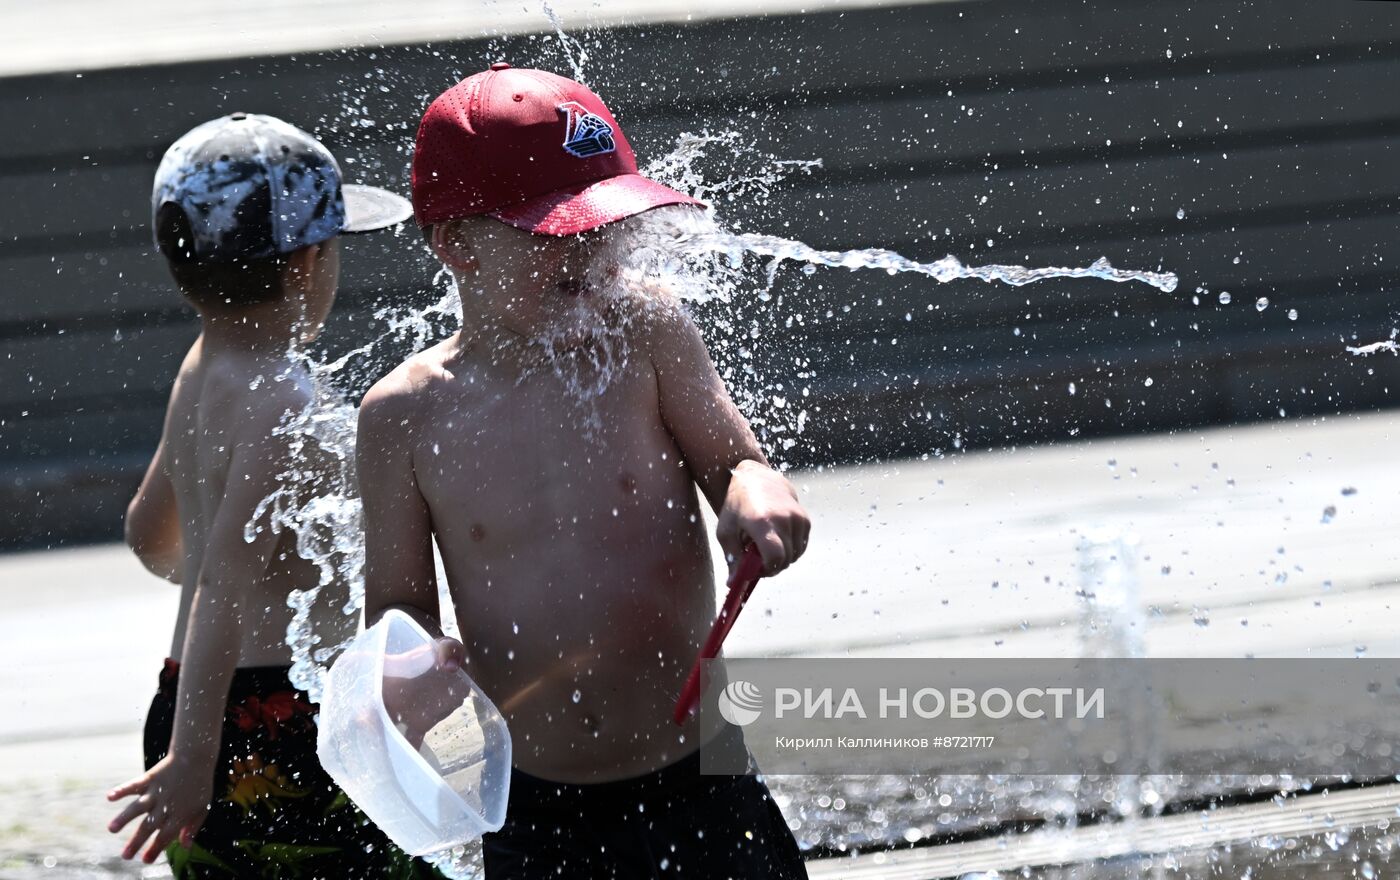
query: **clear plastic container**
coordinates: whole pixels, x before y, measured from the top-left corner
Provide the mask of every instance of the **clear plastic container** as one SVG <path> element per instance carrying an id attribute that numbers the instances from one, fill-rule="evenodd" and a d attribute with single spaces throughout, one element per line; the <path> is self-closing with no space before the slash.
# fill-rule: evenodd
<path id="1" fill-rule="evenodd" d="M 411 855 L 424 855 L 461 845 L 503 825 L 507 805 L 511 762 L 511 740 L 503 717 L 457 662 L 446 658 L 442 646 L 406 614 L 393 609 L 352 641 L 327 674 L 321 701 L 317 751 L 323 767 L 352 800 L 394 843 Z"/>

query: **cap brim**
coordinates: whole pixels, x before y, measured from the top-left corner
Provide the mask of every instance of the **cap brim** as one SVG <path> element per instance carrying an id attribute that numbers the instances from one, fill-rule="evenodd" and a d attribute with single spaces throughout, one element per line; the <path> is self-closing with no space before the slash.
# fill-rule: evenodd
<path id="1" fill-rule="evenodd" d="M 513 226 L 535 233 L 560 236 L 581 233 L 663 205 L 684 204 L 704 207 L 703 203 L 687 195 L 637 174 L 625 174 L 570 187 L 489 212 L 489 216 Z"/>
<path id="2" fill-rule="evenodd" d="M 400 224 L 412 217 L 414 209 L 408 200 L 381 188 L 357 184 L 344 184 L 342 188 L 346 211 L 346 223 L 343 233 L 356 233 L 372 231 Z"/>

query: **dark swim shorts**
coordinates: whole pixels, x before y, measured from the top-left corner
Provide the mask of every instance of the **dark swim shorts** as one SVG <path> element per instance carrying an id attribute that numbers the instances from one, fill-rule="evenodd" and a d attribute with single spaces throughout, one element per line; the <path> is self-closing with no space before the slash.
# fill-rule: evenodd
<path id="1" fill-rule="evenodd" d="M 762 780 L 754 775 L 730 776 L 701 775 L 698 752 L 647 775 L 616 781 L 585 785 L 550 782 L 513 769 L 505 826 L 483 838 L 486 880 L 576 880 L 632 880 L 636 878 L 674 878 L 694 880 L 805 880 L 807 874 L 796 841 Z M 707 748 L 741 749 L 752 767 L 739 727 L 730 726 Z"/>
<path id="2" fill-rule="evenodd" d="M 364 878 L 442 878 L 434 868 L 401 852 L 356 808 L 322 768 L 316 756 L 316 706 L 289 682 L 287 665 L 237 668 L 230 688 L 210 812 L 189 849 L 176 842 L 165 850 L 175 878 L 298 878 L 304 880 Z M 167 659 L 146 721 L 144 737 L 145 764 L 148 770 L 167 753 L 174 719 L 178 663 Z"/>

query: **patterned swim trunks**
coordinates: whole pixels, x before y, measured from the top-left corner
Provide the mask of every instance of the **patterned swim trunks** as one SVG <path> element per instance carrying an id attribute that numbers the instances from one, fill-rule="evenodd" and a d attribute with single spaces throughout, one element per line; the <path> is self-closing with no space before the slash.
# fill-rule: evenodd
<path id="1" fill-rule="evenodd" d="M 287 665 L 235 669 L 227 705 L 210 812 L 190 848 L 174 842 L 165 851 L 176 880 L 191 878 L 294 878 L 301 880 L 372 878 L 413 880 L 443 877 L 431 866 L 402 852 L 353 804 L 322 768 L 316 756 L 316 705 L 290 683 Z M 144 736 L 144 763 L 148 769 L 167 754 L 174 719 L 179 662 L 167 659 L 147 717 Z"/>

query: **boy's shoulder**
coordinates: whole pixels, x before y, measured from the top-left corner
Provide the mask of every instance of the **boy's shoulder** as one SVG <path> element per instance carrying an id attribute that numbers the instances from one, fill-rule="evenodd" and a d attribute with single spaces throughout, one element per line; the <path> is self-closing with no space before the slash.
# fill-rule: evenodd
<path id="1" fill-rule="evenodd" d="M 699 329 L 689 311 L 679 301 L 661 300 L 647 303 L 631 317 L 630 337 L 639 349 L 650 361 L 653 368 L 663 372 L 671 368 L 687 368 L 695 366 L 697 358 L 708 360 L 708 351 Z"/>
<path id="2" fill-rule="evenodd" d="M 315 385 L 302 366 L 287 359 L 248 353 L 223 353 L 214 359 L 191 354 L 181 366 L 171 398 L 171 408 L 190 407 L 204 419 L 221 416 L 229 418 L 234 425 L 252 429 L 280 419 L 290 410 L 299 410 L 315 401 Z"/>
<path id="3" fill-rule="evenodd" d="M 413 418 L 423 405 L 434 396 L 434 392 L 451 379 L 447 361 L 449 354 L 448 344 L 444 342 L 412 355 L 375 383 L 361 400 L 360 415 L 362 423 L 367 419 L 392 419 L 398 422 Z"/>

